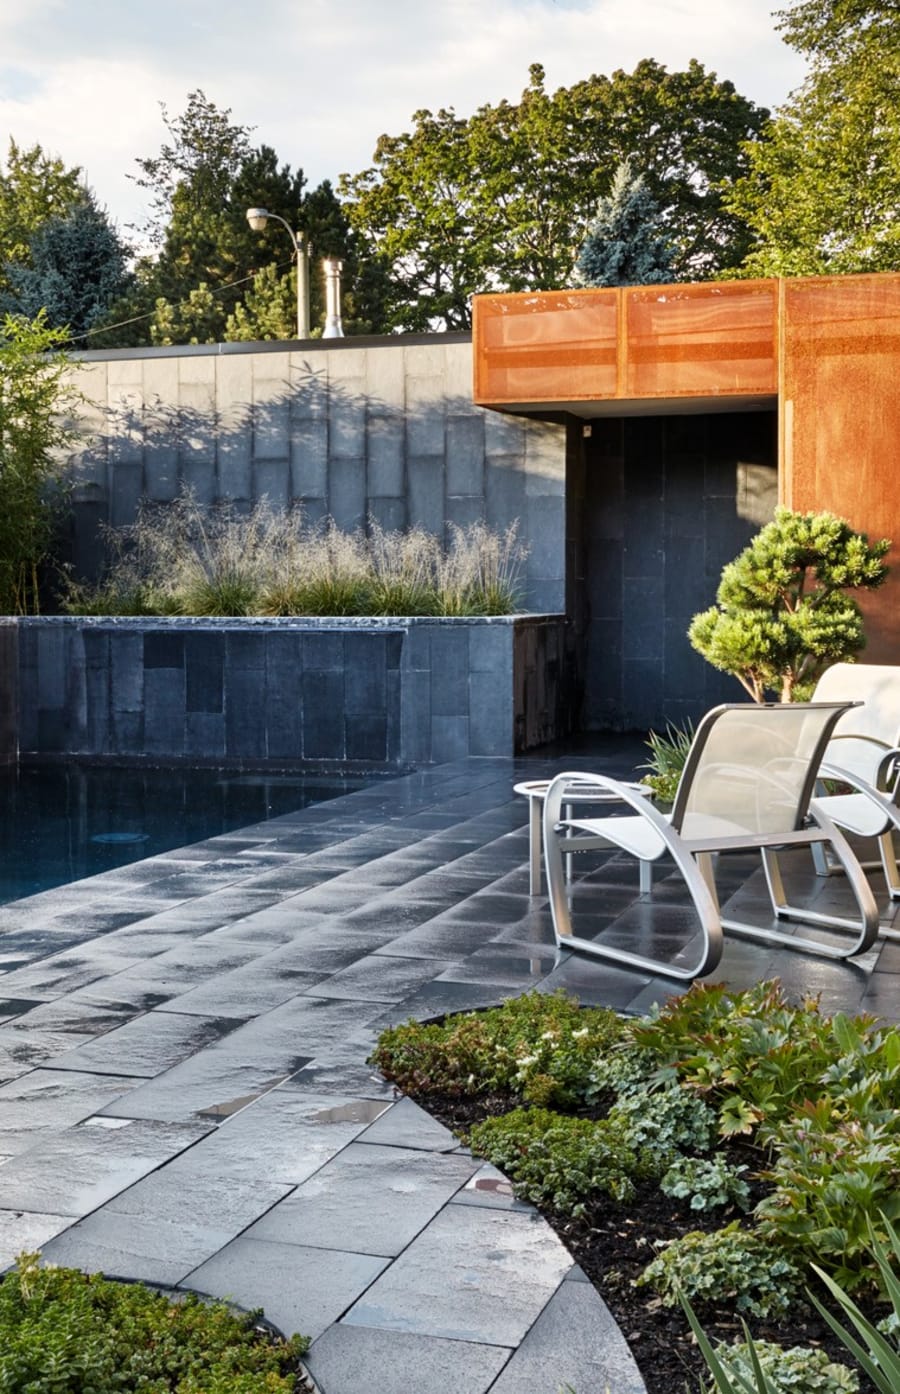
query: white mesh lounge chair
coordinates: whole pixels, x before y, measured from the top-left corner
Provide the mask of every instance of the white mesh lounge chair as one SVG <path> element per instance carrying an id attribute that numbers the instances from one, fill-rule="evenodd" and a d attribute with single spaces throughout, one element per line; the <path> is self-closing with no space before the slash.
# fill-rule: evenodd
<path id="1" fill-rule="evenodd" d="M 665 816 L 625 785 L 607 777 L 568 771 L 552 781 L 544 804 L 544 845 L 549 897 L 557 945 L 582 950 L 601 959 L 688 980 L 712 971 L 721 957 L 724 931 L 842 959 L 863 952 L 874 942 L 878 928 L 878 911 L 863 871 L 844 836 L 811 798 L 821 757 L 835 724 L 851 704 L 834 702 L 809 704 L 727 705 L 714 708 L 700 722 L 690 749 L 671 815 Z M 683 876 L 699 920 L 701 943 L 693 964 L 655 959 L 573 933 L 568 894 L 578 892 L 566 883 L 562 853 L 613 846 L 647 862 L 669 853 Z M 714 883 L 713 854 L 729 850 L 760 850 L 775 917 L 853 933 L 854 938 L 841 946 L 798 937 L 786 931 L 722 918 Z M 856 921 L 787 904 L 778 861 L 779 849 L 825 844 L 846 873 L 860 914 Z M 634 811 L 630 816 L 599 819 L 560 818 L 566 787 L 575 779 L 606 787 Z"/>
<path id="2" fill-rule="evenodd" d="M 876 840 L 891 900 L 900 900 L 900 882 L 893 837 L 894 830 L 900 830 L 900 666 L 839 663 L 828 669 L 818 681 L 814 700 L 856 702 L 840 719 L 824 753 L 820 776 L 846 784 L 850 792 L 827 794 L 822 784 L 817 785 L 816 804 L 844 831 Z M 817 870 L 823 875 L 839 869 L 822 846 L 814 849 Z M 865 867 L 878 865 L 877 861 L 862 863 Z"/>

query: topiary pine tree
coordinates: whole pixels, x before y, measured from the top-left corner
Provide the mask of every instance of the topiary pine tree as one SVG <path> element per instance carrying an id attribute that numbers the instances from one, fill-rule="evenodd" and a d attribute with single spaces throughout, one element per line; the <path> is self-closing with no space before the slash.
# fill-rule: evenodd
<path id="1" fill-rule="evenodd" d="M 852 660 L 865 646 L 862 615 L 856 602 L 846 592 L 852 589 L 875 589 L 885 581 L 889 570 L 882 561 L 891 544 L 885 539 L 870 545 L 866 536 L 853 530 L 847 522 L 828 512 L 801 514 L 782 507 L 736 559 L 723 569 L 715 606 L 693 617 L 688 633 L 692 646 L 716 668 L 736 676 L 755 701 L 762 702 L 768 690 L 782 701 L 807 701 L 818 676 L 834 662 Z"/>
<path id="2" fill-rule="evenodd" d="M 591 224 L 576 261 L 576 275 L 583 285 L 597 287 L 663 283 L 675 279 L 672 265 L 674 250 L 663 230 L 658 206 L 646 186 L 642 176 L 633 174 L 630 160 L 626 159 L 617 167 L 608 196 L 599 200 L 597 215 Z"/>

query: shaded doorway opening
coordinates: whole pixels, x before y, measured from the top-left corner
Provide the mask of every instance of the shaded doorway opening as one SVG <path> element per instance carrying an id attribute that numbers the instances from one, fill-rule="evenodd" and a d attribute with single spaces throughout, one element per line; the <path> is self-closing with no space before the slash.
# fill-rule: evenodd
<path id="1" fill-rule="evenodd" d="M 667 723 L 695 719 L 718 702 L 742 700 L 745 694 L 736 679 L 716 671 L 691 648 L 686 634 L 692 615 L 713 604 L 722 568 L 738 554 L 773 513 L 777 500 L 777 415 L 775 410 L 594 419 L 584 440 L 584 505 L 581 524 L 583 593 L 581 611 L 583 694 L 580 726 L 584 731 L 661 729 Z"/>

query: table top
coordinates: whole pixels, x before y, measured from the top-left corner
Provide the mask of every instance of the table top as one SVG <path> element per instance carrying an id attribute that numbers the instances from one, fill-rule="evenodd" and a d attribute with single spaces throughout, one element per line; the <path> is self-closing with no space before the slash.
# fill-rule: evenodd
<path id="1" fill-rule="evenodd" d="M 619 795 L 612 789 L 591 785 L 588 781 L 577 780 L 565 790 L 564 802 L 614 802 L 619 801 Z M 514 785 L 514 793 L 531 798 L 544 798 L 552 780 L 546 779 L 521 782 Z M 625 788 L 644 797 L 652 796 L 652 790 L 647 785 L 625 781 L 617 781 Z"/>

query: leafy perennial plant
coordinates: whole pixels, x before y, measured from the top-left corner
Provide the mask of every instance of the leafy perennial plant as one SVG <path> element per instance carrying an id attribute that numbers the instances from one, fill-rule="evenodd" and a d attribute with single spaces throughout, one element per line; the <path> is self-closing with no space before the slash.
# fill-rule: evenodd
<path id="1" fill-rule="evenodd" d="M 823 1016 L 813 997 L 791 1005 L 776 982 L 764 982 L 744 992 L 699 985 L 642 1020 L 626 1021 L 599 1009 L 581 1010 L 566 996 L 530 994 L 488 1011 L 424 1027 L 412 1022 L 384 1033 L 373 1058 L 387 1075 L 420 1096 L 507 1097 L 518 1106 L 471 1128 L 472 1149 L 504 1169 L 521 1195 L 572 1221 L 599 1197 L 626 1203 L 650 1181 L 698 1215 L 725 1211 L 731 1222 L 718 1229 L 684 1234 L 660 1247 L 640 1279 L 670 1305 L 684 1299 L 726 1301 L 742 1314 L 776 1320 L 802 1300 L 802 1274 L 811 1261 L 844 1292 L 857 1289 L 878 1306 L 898 1250 L 884 1247 L 900 1214 L 900 1034 L 869 1017 Z M 758 1157 L 757 1167 L 735 1166 L 715 1147 L 739 1137 L 747 1160 Z M 852 1389 L 830 1370 L 814 1388 Z M 766 1192 L 748 1215 L 751 1179 Z"/>

